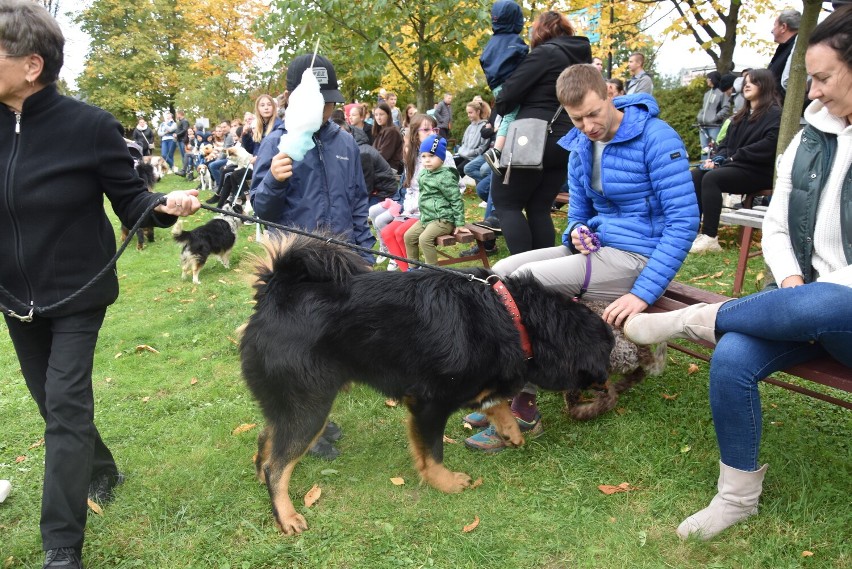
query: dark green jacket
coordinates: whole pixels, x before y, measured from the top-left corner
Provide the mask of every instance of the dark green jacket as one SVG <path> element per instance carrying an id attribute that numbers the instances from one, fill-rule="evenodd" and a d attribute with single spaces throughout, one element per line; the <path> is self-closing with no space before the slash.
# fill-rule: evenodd
<path id="1" fill-rule="evenodd" d="M 803 131 L 792 169 L 792 190 L 789 198 L 788 219 L 790 240 L 806 283 L 814 281 L 814 273 L 811 263 L 813 252 L 813 236 L 820 196 L 829 178 L 837 147 L 836 135 L 823 132 L 808 124 Z M 845 175 L 841 192 L 841 234 L 844 240 L 843 247 L 847 262 L 852 266 L 852 167 Z"/>
<path id="2" fill-rule="evenodd" d="M 425 225 L 432 221 L 441 220 L 451 222 L 457 227 L 464 227 L 464 203 L 460 193 L 458 184 L 459 176 L 457 170 L 443 166 L 432 172 L 422 168 L 418 178 L 419 188 L 419 198 L 420 220 Z"/>

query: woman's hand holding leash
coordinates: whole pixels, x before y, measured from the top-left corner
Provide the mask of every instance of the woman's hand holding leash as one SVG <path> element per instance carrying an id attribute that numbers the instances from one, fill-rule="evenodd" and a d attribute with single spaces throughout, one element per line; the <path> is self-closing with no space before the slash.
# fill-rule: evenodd
<path id="1" fill-rule="evenodd" d="M 154 211 L 170 215 L 179 216 L 187 216 L 193 214 L 202 206 L 198 198 L 198 190 L 187 190 L 185 191 L 173 191 L 165 196 L 167 202 L 156 207 Z"/>

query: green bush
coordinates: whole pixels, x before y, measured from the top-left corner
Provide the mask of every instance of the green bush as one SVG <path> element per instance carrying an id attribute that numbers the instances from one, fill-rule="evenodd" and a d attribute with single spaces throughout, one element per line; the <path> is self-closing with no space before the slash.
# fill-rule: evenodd
<path id="1" fill-rule="evenodd" d="M 660 117 L 675 129 L 681 137 L 686 147 L 690 160 L 699 160 L 700 154 L 699 133 L 695 127 L 697 115 L 703 100 L 703 94 L 706 89 L 703 77 L 693 81 L 689 86 L 663 90 L 655 90 L 654 95 L 660 107 Z"/>

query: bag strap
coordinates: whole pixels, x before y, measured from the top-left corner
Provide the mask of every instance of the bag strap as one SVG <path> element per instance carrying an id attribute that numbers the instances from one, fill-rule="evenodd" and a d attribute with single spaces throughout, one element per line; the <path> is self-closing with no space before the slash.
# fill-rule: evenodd
<path id="1" fill-rule="evenodd" d="M 563 109 L 563 108 L 560 104 L 556 112 L 549 123 L 548 124 L 548 134 L 552 134 L 552 127 L 555 121 L 556 121 Z"/>

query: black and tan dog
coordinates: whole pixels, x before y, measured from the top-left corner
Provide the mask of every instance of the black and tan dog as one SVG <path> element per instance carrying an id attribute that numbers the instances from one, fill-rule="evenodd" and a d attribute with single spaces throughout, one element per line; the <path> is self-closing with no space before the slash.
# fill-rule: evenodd
<path id="1" fill-rule="evenodd" d="M 306 519 L 295 510 L 288 494 L 290 477 L 298 461 L 322 431 L 339 389 L 349 381 L 360 381 L 405 404 L 409 411 L 409 442 L 415 465 L 425 483 L 447 493 L 460 492 L 471 484 L 468 474 L 448 470 L 443 464 L 443 435 L 448 417 L 460 408 L 481 408 L 511 446 L 525 442 L 506 402 L 528 381 L 548 390 L 571 391 L 605 383 L 613 336 L 608 326 L 588 308 L 547 290 L 531 277 L 503 280 L 519 311 L 534 356 L 529 360 L 519 340 L 522 336 L 506 306 L 490 286 L 456 274 L 425 269 L 406 273 L 373 272 L 355 252 L 332 243 L 299 236 L 268 243 L 269 260 L 259 265 L 255 310 L 245 327 L 241 342 L 242 370 L 247 383 L 267 419 L 255 460 L 258 478 L 267 485 L 277 526 L 288 535 L 307 529 Z M 491 274 L 482 268 L 472 273 L 483 280 Z"/>
<path id="2" fill-rule="evenodd" d="M 200 284 L 199 275 L 209 256 L 215 256 L 221 261 L 224 267 L 229 268 L 230 255 L 236 240 L 241 221 L 233 216 L 225 214 L 219 214 L 208 222 L 190 231 L 184 231 L 182 220 L 178 220 L 172 229 L 173 238 L 182 245 L 181 250 L 181 260 L 182 278 L 192 275 L 193 284 Z M 226 204 L 222 210 L 242 214 L 243 210 L 241 206 Z"/>

